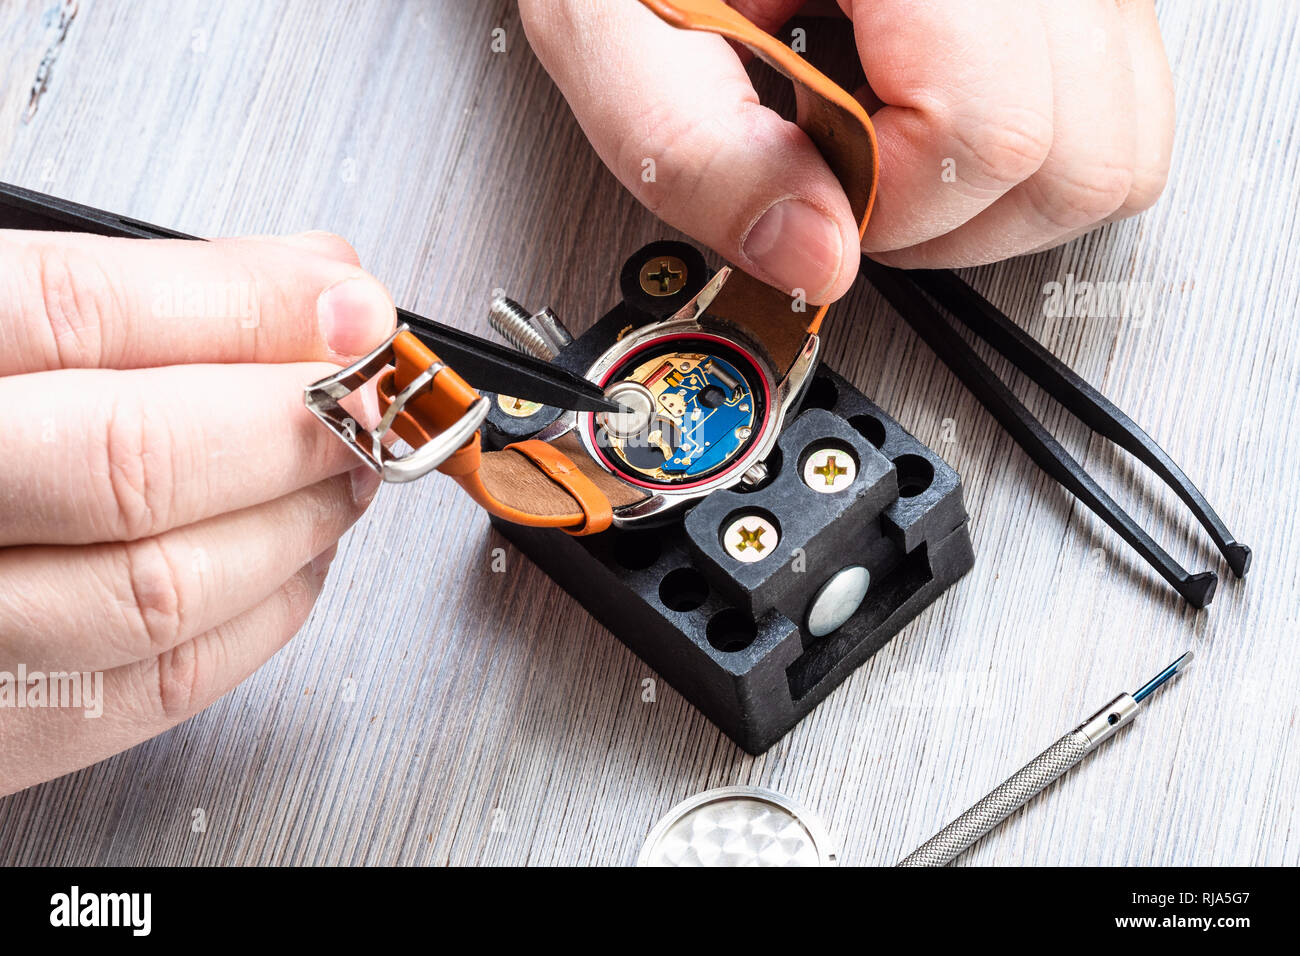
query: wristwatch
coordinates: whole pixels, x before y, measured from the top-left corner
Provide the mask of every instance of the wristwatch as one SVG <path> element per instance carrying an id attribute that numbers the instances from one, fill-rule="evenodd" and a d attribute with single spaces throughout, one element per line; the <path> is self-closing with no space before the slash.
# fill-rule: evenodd
<path id="1" fill-rule="evenodd" d="M 507 521 L 586 534 L 659 521 L 711 492 L 760 477 L 789 411 L 800 399 L 818 362 L 819 329 L 829 306 L 810 305 L 741 271 L 724 266 L 685 306 L 663 320 L 630 330 L 594 361 L 586 374 L 625 408 L 621 413 L 567 412 L 532 438 L 494 450 L 482 450 L 477 429 L 486 414 L 484 399 L 410 332 L 400 330 L 384 346 L 329 381 L 329 394 L 340 397 L 376 375 L 383 416 L 363 454 L 392 480 L 404 480 L 433 466 L 455 479 L 487 511 Z M 861 234 L 870 214 L 878 175 L 878 157 L 872 124 L 860 103 L 788 48 L 720 0 L 641 0 L 650 10 L 677 28 L 709 31 L 742 44 L 795 83 L 798 123 L 820 151 L 847 194 Z M 673 289 L 675 276 L 671 259 L 647 263 L 649 288 Z M 391 430 L 415 450 L 405 457 L 394 455 L 382 440 Z"/>

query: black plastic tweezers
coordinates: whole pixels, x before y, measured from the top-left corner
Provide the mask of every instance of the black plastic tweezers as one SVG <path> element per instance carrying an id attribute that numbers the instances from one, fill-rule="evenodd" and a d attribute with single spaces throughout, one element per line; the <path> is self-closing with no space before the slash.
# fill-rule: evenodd
<path id="1" fill-rule="evenodd" d="M 1100 486 L 1029 411 L 944 316 L 945 309 L 1090 428 L 1141 460 L 1175 491 L 1207 531 L 1237 577 L 1245 576 L 1251 564 L 1251 550 L 1233 537 L 1208 502 L 1166 452 L 1118 408 L 951 271 L 899 271 L 862 258 L 862 272 L 947 365 L 1037 465 L 1097 514 L 1141 555 L 1189 604 L 1202 609 L 1212 601 L 1219 580 L 1213 571 L 1190 574 L 1152 539 Z"/>

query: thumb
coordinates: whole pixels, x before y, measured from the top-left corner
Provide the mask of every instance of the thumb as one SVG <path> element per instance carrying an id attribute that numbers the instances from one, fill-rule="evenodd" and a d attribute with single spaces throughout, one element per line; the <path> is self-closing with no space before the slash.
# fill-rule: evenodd
<path id="1" fill-rule="evenodd" d="M 814 145 L 799 128 L 758 103 L 758 98 L 734 49 L 721 37 L 674 29 L 637 3 L 593 4 L 585 0 L 523 0 L 520 11 L 532 47 L 565 96 L 584 131 L 605 164 L 636 197 L 661 219 L 714 249 L 728 261 L 785 292 L 802 289 L 808 301 L 820 304 L 842 296 L 852 283 L 859 262 L 857 229 L 846 195 Z"/>

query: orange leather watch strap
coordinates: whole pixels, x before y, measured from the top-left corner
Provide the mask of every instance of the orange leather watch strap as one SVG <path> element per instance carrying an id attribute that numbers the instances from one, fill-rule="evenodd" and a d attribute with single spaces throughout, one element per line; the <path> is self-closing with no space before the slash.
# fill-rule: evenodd
<path id="1" fill-rule="evenodd" d="M 536 465 L 538 469 L 582 506 L 585 520 L 582 526 L 571 531 L 576 534 L 598 533 L 608 528 L 612 522 L 612 506 L 608 498 L 580 468 L 556 447 L 540 440 L 528 440 L 507 446 L 505 451 L 512 451 L 524 456 Z"/>
<path id="2" fill-rule="evenodd" d="M 844 189 L 858 223 L 859 238 L 864 233 L 874 201 L 880 163 L 873 126 L 863 107 L 849 94 L 780 41 L 761 30 L 722 0 L 642 0 L 643 4 L 672 26 L 716 33 L 741 44 L 795 83 L 798 125 L 812 139 Z M 795 311 L 793 297 L 737 269 L 708 308 L 709 315 L 719 323 L 734 328 L 761 345 L 777 370 L 784 373 L 798 356 L 807 333 L 817 333 L 828 307 L 818 303 L 810 321 L 805 311 Z"/>
<path id="3" fill-rule="evenodd" d="M 413 447 L 420 447 L 459 419 L 480 395 L 452 369 L 447 368 L 437 377 L 429 390 L 415 397 L 395 419 L 392 426 L 397 435 Z M 426 368 L 441 360 L 411 333 L 407 331 L 397 334 L 392 342 L 395 366 L 378 378 L 377 389 L 382 410 L 387 411 L 400 388 L 411 381 Z M 471 471 L 477 468 L 480 455 L 478 433 L 438 468 L 446 474 L 454 474 L 457 469 Z"/>
<path id="4" fill-rule="evenodd" d="M 558 447 L 538 441 L 522 442 L 497 452 L 482 452 L 478 432 L 437 469 L 453 478 L 487 511 L 510 522 L 534 526 L 561 528 L 574 534 L 592 534 L 603 530 L 611 524 L 613 504 L 594 476 L 590 476 Z M 410 445 L 418 448 L 460 418 L 480 396 L 452 369 L 443 369 L 425 391 L 412 399 L 393 421 L 392 430 Z M 409 332 L 399 333 L 393 341 L 395 366 L 380 377 L 377 386 L 381 408 L 386 412 L 402 387 L 439 360 L 435 354 Z"/>

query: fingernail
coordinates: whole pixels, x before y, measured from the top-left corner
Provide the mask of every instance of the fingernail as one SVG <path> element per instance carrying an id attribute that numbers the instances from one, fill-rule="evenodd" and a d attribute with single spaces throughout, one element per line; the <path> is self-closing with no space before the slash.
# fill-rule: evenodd
<path id="1" fill-rule="evenodd" d="M 313 558 L 310 564 L 310 568 L 311 572 L 315 577 L 320 578 L 326 574 L 332 561 L 337 553 L 337 542 L 325 551 Z"/>
<path id="2" fill-rule="evenodd" d="M 354 503 L 364 508 L 373 498 L 381 483 L 381 476 L 368 466 L 362 465 L 353 469 L 350 474 L 351 489 Z"/>
<path id="3" fill-rule="evenodd" d="M 393 305 L 383 288 L 370 277 L 359 276 L 343 280 L 325 289 L 318 298 L 317 311 L 320 329 L 328 346 L 336 355 L 349 358 L 365 354 L 378 345 L 394 329 L 395 313 Z"/>
<path id="4" fill-rule="evenodd" d="M 363 425 L 367 428 L 374 428 L 381 419 L 377 390 L 373 385 L 367 384 L 361 391 L 361 405 L 364 418 Z"/>
<path id="5" fill-rule="evenodd" d="M 742 243 L 742 252 L 775 285 L 788 292 L 801 288 L 809 301 L 817 303 L 837 279 L 843 258 L 843 244 L 839 228 L 832 220 L 801 200 L 786 198 L 770 206 L 749 230 Z"/>

